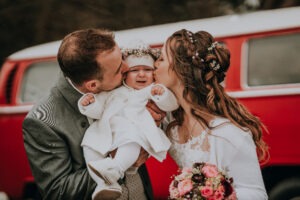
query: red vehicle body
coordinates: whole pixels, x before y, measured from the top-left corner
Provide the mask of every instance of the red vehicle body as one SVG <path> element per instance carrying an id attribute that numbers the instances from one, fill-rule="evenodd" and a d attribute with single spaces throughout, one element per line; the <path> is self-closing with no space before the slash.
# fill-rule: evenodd
<path id="1" fill-rule="evenodd" d="M 127 30 L 116 32 L 116 40 L 120 46 L 132 39 L 141 39 L 154 47 L 160 47 L 169 35 L 175 31 L 184 28 L 194 31 L 205 30 L 213 34 L 216 38 L 231 50 L 231 67 L 227 75 L 227 80 L 224 84 L 226 91 L 232 96 L 237 98 L 253 113 L 259 117 L 266 126 L 269 132 L 263 135 L 270 148 L 271 158 L 266 165 L 261 166 L 266 187 L 271 199 L 290 199 L 294 197 L 300 197 L 300 149 L 298 145 L 300 141 L 300 41 L 300 7 L 263 11 L 241 15 L 225 16 L 207 19 L 195 20 Z M 40 97 L 46 93 L 55 82 L 58 65 L 56 61 L 56 54 L 60 41 L 56 41 L 22 50 L 8 57 L 1 69 L 0 76 L 0 125 L 1 129 L 0 138 L 0 191 L 11 199 L 19 199 L 34 198 L 36 191 L 24 148 L 21 128 L 23 119 L 32 106 Z M 146 162 L 152 183 L 155 199 L 167 199 L 170 177 L 177 172 L 177 167 L 174 161 L 169 156 L 162 164 L 151 158 Z"/>

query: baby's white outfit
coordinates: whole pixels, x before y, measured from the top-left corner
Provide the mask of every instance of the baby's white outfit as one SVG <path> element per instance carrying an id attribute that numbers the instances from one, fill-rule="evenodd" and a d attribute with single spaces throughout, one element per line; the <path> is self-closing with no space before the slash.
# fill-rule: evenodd
<path id="1" fill-rule="evenodd" d="M 171 144 L 164 132 L 156 126 L 155 122 L 146 107 L 148 100 L 152 99 L 160 109 L 167 112 L 172 111 L 178 108 L 177 100 L 173 93 L 164 86 L 160 84 L 164 89 L 163 95 L 151 95 L 151 90 L 154 85 L 154 83 L 142 89 L 138 90 L 131 88 L 124 84 L 123 86 L 108 92 L 102 92 L 98 94 L 93 94 L 95 98 L 95 102 L 87 106 L 82 106 L 80 103 L 85 94 L 78 102 L 78 106 L 81 113 L 92 119 L 96 119 L 86 131 L 82 143 L 86 163 L 90 164 L 88 170 L 92 177 L 97 182 L 97 188 L 94 192 L 93 196 L 97 195 L 101 190 L 107 186 L 102 179 L 107 183 L 105 178 L 100 175 L 101 179 L 94 175 L 102 169 L 115 168 L 119 169 L 118 173 L 112 173 L 107 176 L 114 177 L 122 177 L 127 169 L 136 171 L 129 168 L 137 158 L 139 154 L 140 147 L 144 148 L 150 155 L 160 161 L 164 160 Z M 118 151 L 113 163 L 111 159 L 105 158 L 109 152 L 118 148 Z M 118 190 L 119 186 L 114 185 L 114 189 Z M 117 162 L 119 165 L 115 166 Z M 92 169 L 95 168 L 96 172 Z M 129 151 L 131 153 L 125 153 Z M 116 180 L 114 178 L 112 182 Z"/>
<path id="2" fill-rule="evenodd" d="M 83 106 L 78 103 L 80 112 L 90 118 L 98 120 L 93 122 L 87 130 L 85 134 L 81 145 L 89 147 L 95 151 L 102 154 L 105 157 L 107 153 L 117 148 L 121 145 L 131 142 L 136 142 L 145 149 L 148 153 L 159 161 L 163 161 L 171 144 L 169 140 L 163 131 L 157 127 L 151 115 L 146 108 L 146 105 L 149 99 L 153 100 L 161 110 L 167 111 L 172 111 L 178 108 L 177 100 L 173 93 L 163 86 L 165 91 L 161 96 L 155 95 L 156 96 L 151 95 L 151 89 L 154 85 L 153 83 L 145 88 L 138 90 L 133 89 L 127 86 L 122 86 L 112 91 L 106 92 L 102 92 L 98 94 L 94 94 L 95 98 L 95 102 L 87 106 Z M 84 96 L 78 101 L 80 102 Z"/>

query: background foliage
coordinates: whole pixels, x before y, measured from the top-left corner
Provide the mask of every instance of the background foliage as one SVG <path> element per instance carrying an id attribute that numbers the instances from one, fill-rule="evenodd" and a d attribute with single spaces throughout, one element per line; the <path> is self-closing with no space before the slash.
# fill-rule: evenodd
<path id="1" fill-rule="evenodd" d="M 62 39 L 62 37 L 68 33 L 81 28 L 98 27 L 107 28 L 113 30 L 119 30 L 131 28 L 165 23 L 224 15 L 240 12 L 247 12 L 255 10 L 260 10 L 273 9 L 283 7 L 300 6 L 300 0 L 211 0 L 209 1 L 199 0 L 109 0 L 9 0 L 0 0 L 0 64 L 4 61 L 5 57 L 16 51 L 26 47 L 46 42 Z"/>

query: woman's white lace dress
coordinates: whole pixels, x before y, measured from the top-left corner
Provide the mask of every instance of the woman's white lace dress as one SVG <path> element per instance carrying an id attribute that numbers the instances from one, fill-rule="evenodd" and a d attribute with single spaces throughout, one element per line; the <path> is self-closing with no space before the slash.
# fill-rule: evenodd
<path id="1" fill-rule="evenodd" d="M 191 138 L 188 142 L 181 144 L 178 141 L 178 128 L 174 127 L 171 132 L 171 140 L 172 144 L 169 152 L 172 158 L 173 158 L 180 168 L 187 166 L 192 166 L 193 163 L 198 162 L 207 162 L 216 165 L 219 169 L 227 171 L 228 175 L 234 179 L 234 186 L 239 200 L 264 200 L 268 198 L 266 192 L 263 181 L 254 143 L 250 132 L 246 132 L 232 124 L 228 120 L 221 118 L 217 118 L 210 124 L 213 128 L 210 133 L 203 131 L 199 136 Z"/>

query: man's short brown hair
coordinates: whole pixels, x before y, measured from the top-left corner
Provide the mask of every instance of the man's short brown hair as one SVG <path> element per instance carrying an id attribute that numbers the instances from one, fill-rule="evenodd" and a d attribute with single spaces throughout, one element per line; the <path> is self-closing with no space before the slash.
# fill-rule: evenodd
<path id="1" fill-rule="evenodd" d="M 99 66 L 96 59 L 99 54 L 105 51 L 113 50 L 116 44 L 114 39 L 114 35 L 111 31 L 100 29 L 84 29 L 73 32 L 69 34 L 63 39 L 58 52 L 57 58 L 61 69 L 65 76 L 69 77 L 74 83 L 80 85 L 84 81 L 92 79 L 102 80 L 103 72 Z"/>

